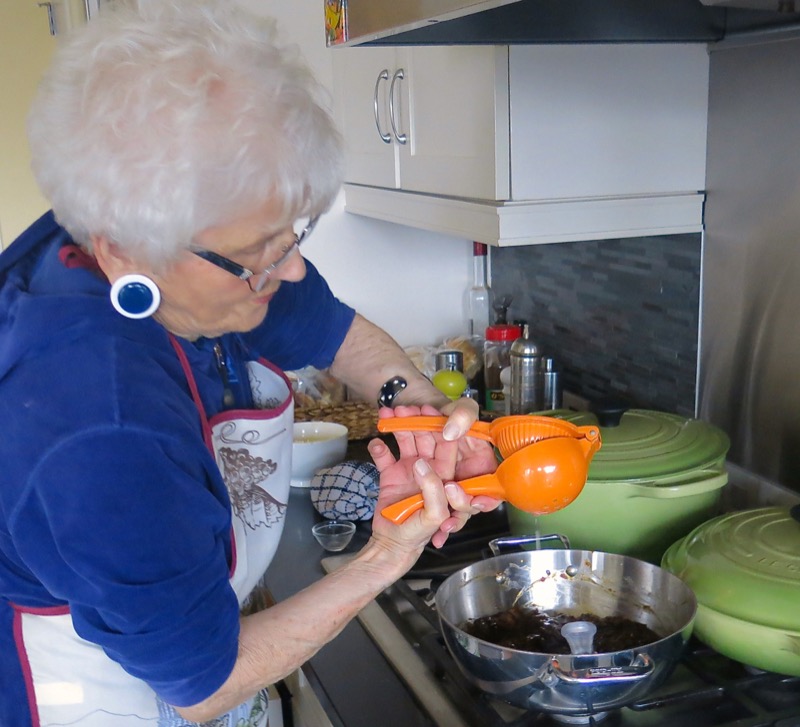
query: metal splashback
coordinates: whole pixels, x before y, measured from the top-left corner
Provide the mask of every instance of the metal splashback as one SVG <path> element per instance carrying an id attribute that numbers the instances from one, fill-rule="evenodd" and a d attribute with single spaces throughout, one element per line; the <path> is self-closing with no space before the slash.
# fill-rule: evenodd
<path id="1" fill-rule="evenodd" d="M 720 40 L 728 32 L 783 24 L 800 19 L 800 14 L 793 12 L 794 5 L 784 0 L 572 0 L 419 0 L 343 0 L 346 27 L 342 38 L 336 42 L 329 40 L 333 45 L 404 45 L 546 43 L 672 42 L 699 42 Z M 727 7 L 748 2 L 753 4 L 748 7 Z"/>
<path id="2" fill-rule="evenodd" d="M 702 284 L 699 396 L 699 416 L 723 428 L 732 438 L 730 458 L 746 469 L 800 492 L 800 222 L 800 148 L 795 131 L 800 123 L 800 88 L 795 67 L 800 56 L 800 37 L 777 34 L 765 39 L 718 44 L 711 52 L 706 206 Z"/>

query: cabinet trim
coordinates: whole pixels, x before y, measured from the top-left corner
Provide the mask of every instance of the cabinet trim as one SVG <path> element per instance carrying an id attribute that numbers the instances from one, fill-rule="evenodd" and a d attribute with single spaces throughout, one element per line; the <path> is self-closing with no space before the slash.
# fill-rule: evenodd
<path id="1" fill-rule="evenodd" d="M 704 192 L 690 192 L 666 195 L 509 202 L 499 202 L 451 198 L 359 185 L 345 184 L 345 210 L 351 213 L 481 242 L 500 247 L 604 239 L 702 232 Z"/>

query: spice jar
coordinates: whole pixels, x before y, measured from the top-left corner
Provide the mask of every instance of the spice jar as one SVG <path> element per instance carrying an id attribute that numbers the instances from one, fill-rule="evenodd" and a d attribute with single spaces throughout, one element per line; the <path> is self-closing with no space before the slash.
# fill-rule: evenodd
<path id="1" fill-rule="evenodd" d="M 486 339 L 484 345 L 484 377 L 486 389 L 485 398 L 485 410 L 490 411 L 495 411 L 501 414 L 505 414 L 506 408 L 502 382 L 500 376 L 501 371 L 510 365 L 510 349 L 513 342 L 521 336 L 521 331 L 518 326 L 507 324 L 496 324 L 489 326 L 486 330 Z"/>

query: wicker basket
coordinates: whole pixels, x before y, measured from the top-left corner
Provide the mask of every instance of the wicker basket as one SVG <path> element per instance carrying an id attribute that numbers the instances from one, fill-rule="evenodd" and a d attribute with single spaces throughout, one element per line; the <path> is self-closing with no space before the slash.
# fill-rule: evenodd
<path id="1" fill-rule="evenodd" d="M 378 436 L 377 424 L 378 410 L 376 406 L 367 402 L 345 402 L 337 405 L 328 405 L 308 406 L 295 409 L 294 417 L 296 422 L 317 421 L 323 421 L 339 423 L 348 427 L 348 440 L 360 440 Z"/>

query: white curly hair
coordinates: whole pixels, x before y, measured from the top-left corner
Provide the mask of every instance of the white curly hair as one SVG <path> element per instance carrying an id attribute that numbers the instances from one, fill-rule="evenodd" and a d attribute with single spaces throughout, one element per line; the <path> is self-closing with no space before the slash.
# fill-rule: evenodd
<path id="1" fill-rule="evenodd" d="M 35 175 L 56 216 L 74 239 L 91 251 L 90 235 L 102 234 L 127 251 L 156 265 L 167 264 L 202 229 L 231 222 L 271 199 L 277 201 L 283 215 L 282 224 L 324 212 L 334 200 L 342 180 L 342 141 L 323 103 L 326 99 L 295 47 L 278 44 L 274 21 L 249 14 L 231 0 L 135 0 L 108 8 L 84 28 L 64 40 L 42 82 L 28 117 L 28 133 Z"/>

